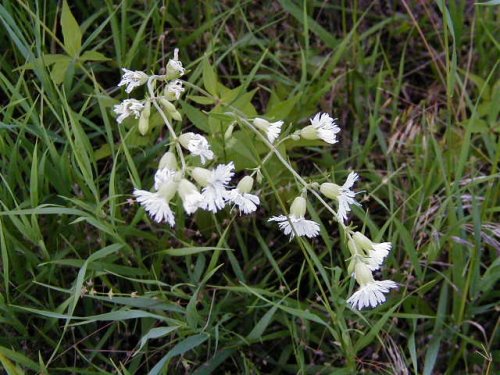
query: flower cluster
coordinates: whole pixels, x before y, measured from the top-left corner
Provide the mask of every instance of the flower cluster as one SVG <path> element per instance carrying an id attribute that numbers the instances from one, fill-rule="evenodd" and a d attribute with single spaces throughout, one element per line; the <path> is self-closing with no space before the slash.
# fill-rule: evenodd
<path id="1" fill-rule="evenodd" d="M 144 136 L 149 130 L 149 120 L 152 110 L 157 110 L 169 131 L 170 147 L 161 158 L 154 177 L 154 183 L 151 190 L 134 189 L 133 194 L 138 202 L 155 222 L 165 222 L 174 228 L 175 216 L 181 206 L 188 215 L 194 214 L 198 209 L 216 213 L 229 206 L 238 210 L 240 215 L 254 213 L 260 204 L 260 198 L 253 191 L 255 173 L 260 177 L 259 167 L 250 174 L 242 177 L 235 187 L 232 183 L 235 173 L 234 161 L 219 163 L 209 141 L 204 135 L 193 132 L 183 132 L 177 136 L 171 121 L 181 121 L 182 117 L 176 105 L 185 90 L 181 77 L 186 73 L 175 49 L 173 58 L 169 60 L 163 75 L 149 75 L 144 72 L 124 69 L 122 78 L 118 85 L 129 94 L 137 88 L 146 85 L 147 91 L 143 100 L 129 98 L 113 107 L 120 125 L 128 118 L 138 119 L 138 130 Z M 341 130 L 336 120 L 327 113 L 319 112 L 312 117 L 307 125 L 286 137 L 282 133 L 285 124 L 283 120 L 258 117 L 251 119 L 234 114 L 235 120 L 224 133 L 225 138 L 230 138 L 235 126 L 245 126 L 251 130 L 290 171 L 300 186 L 300 193 L 291 203 L 288 214 L 273 216 L 267 220 L 275 223 L 290 241 L 296 237 L 314 238 L 320 234 L 320 224 L 307 218 L 308 195 L 316 197 L 332 214 L 348 237 L 348 250 L 351 254 L 348 271 L 361 287 L 346 301 L 354 308 L 374 307 L 386 301 L 385 294 L 398 285 L 391 280 L 375 281 L 372 273 L 380 268 L 392 248 L 389 242 L 375 243 L 363 234 L 352 229 L 347 225 L 353 206 L 361 206 L 356 200 L 354 185 L 360 177 L 356 172 L 350 172 L 342 186 L 330 181 L 308 184 L 280 155 L 276 148 L 284 141 L 305 139 L 331 145 L 338 142 L 337 135 Z M 335 202 L 335 206 L 330 206 L 328 200 Z"/>

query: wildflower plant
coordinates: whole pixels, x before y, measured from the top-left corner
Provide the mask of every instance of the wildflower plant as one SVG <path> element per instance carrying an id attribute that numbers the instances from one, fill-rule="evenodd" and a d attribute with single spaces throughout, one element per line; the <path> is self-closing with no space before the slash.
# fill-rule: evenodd
<path id="1" fill-rule="evenodd" d="M 267 213 L 269 225 L 277 222 L 277 228 L 292 240 L 306 241 L 320 235 L 321 225 L 309 217 L 307 208 L 318 204 L 324 207 L 341 229 L 341 241 L 345 241 L 349 252 L 347 272 L 359 284 L 359 289 L 344 300 L 354 309 L 372 308 L 386 301 L 386 294 L 398 286 L 391 280 L 376 281 L 373 272 L 380 270 L 391 249 L 390 242 L 375 243 L 349 223 L 353 206 L 361 208 L 361 204 L 356 200 L 357 190 L 354 186 L 361 179 L 357 172 L 351 171 L 342 186 L 324 178 L 315 180 L 301 175 L 279 149 L 286 142 L 297 142 L 301 140 L 321 142 L 325 147 L 335 147 L 341 136 L 341 127 L 331 114 L 320 112 L 312 116 L 306 125 L 292 132 L 292 124 L 287 124 L 283 118 L 268 118 L 264 115 L 250 115 L 236 106 L 229 99 L 226 103 L 213 100 L 217 85 L 209 84 L 206 91 L 184 80 L 186 73 L 176 48 L 163 73 L 158 75 L 123 68 L 123 77 L 117 86 L 124 87 L 127 94 L 134 94 L 139 87 L 146 87 L 145 94 L 142 98 L 129 98 L 114 106 L 118 125 L 129 119 L 137 121 L 138 130 L 143 136 L 148 133 L 152 116 L 157 113 L 167 130 L 168 145 L 159 161 L 151 191 L 136 188 L 133 192 L 136 200 L 156 223 L 165 223 L 172 227 L 176 226 L 175 209 L 176 202 L 181 202 L 182 208 L 188 216 L 202 210 L 215 214 L 227 208 L 226 214 L 236 210 L 238 216 L 254 214 L 266 199 L 258 193 L 273 182 L 261 170 L 272 157 L 287 170 L 296 182 L 296 195 L 285 213 Z M 266 148 L 268 153 L 252 168 L 245 168 L 244 164 L 228 158 L 210 143 L 212 127 L 206 128 L 208 134 L 191 131 L 182 125 L 182 110 L 178 103 L 186 91 L 186 87 L 204 96 L 192 96 L 194 102 L 217 105 L 219 116 L 227 125 L 223 133 L 224 140 L 229 143 L 236 138 L 235 128 L 252 136 L 245 139 L 255 148 Z M 204 72 L 206 82 L 214 81 L 209 73 Z M 227 96 L 234 95 L 226 89 Z"/>

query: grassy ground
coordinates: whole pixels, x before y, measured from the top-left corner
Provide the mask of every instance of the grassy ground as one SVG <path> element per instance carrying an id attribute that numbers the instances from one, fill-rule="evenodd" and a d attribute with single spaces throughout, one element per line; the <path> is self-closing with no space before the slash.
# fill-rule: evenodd
<path id="1" fill-rule="evenodd" d="M 498 282 L 500 263 L 498 114 L 500 105 L 498 5 L 478 5 L 470 1 L 301 1 L 285 0 L 265 2 L 241 1 L 71 1 L 67 10 L 58 2 L 4 0 L 0 6 L 0 103 L 0 250 L 0 363 L 7 373 L 111 373 L 130 374 L 161 373 L 162 366 L 171 373 L 432 374 L 492 374 L 498 371 Z M 373 310 L 354 312 L 344 302 L 355 286 L 345 268 L 348 251 L 326 213 L 318 208 L 312 216 L 323 224 L 321 239 L 308 242 L 289 241 L 264 219 L 282 211 L 273 196 L 286 203 L 295 194 L 292 177 L 275 162 L 263 170 L 273 181 L 261 187 L 262 208 L 257 215 L 242 217 L 228 211 L 216 216 L 201 213 L 190 219 L 179 211 L 176 229 L 153 223 L 130 200 L 133 186 L 150 186 L 153 173 L 169 135 L 160 126 L 142 138 L 130 126 L 117 127 L 111 108 L 126 95 L 117 86 L 121 67 L 158 72 L 174 47 L 180 48 L 180 57 L 190 71 L 186 79 L 222 98 L 238 86 L 234 99 L 248 114 L 271 113 L 286 120 L 290 132 L 301 127 L 320 109 L 334 114 L 343 128 L 341 142 L 330 148 L 287 144 L 286 152 L 304 177 L 320 177 L 330 173 L 340 181 L 351 167 L 361 174 L 362 204 L 368 213 L 356 212 L 352 222 L 380 240 L 392 241 L 394 248 L 381 275 L 401 283 L 387 303 Z M 218 129 L 222 110 L 201 100 L 192 89 L 182 101 L 183 127 L 208 129 L 214 142 L 223 138 L 223 129 Z M 226 159 L 236 159 L 240 168 L 252 166 L 252 158 L 221 147 Z"/>

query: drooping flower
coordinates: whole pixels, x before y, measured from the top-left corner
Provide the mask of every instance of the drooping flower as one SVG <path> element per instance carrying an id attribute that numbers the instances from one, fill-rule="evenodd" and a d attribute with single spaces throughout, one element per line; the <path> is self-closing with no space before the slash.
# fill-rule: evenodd
<path id="1" fill-rule="evenodd" d="M 164 93 L 165 98 L 169 101 L 172 101 L 179 100 L 181 95 L 185 90 L 182 81 L 176 79 L 170 82 L 165 86 Z"/>
<path id="2" fill-rule="evenodd" d="M 240 213 L 249 214 L 256 211 L 257 207 L 260 203 L 259 197 L 253 194 L 249 194 L 252 190 L 253 184 L 253 178 L 250 176 L 246 176 L 241 179 L 236 188 L 228 192 L 228 200 L 238 206 Z"/>
<path id="3" fill-rule="evenodd" d="M 167 64 L 166 69 L 166 79 L 169 80 L 175 79 L 180 77 L 185 74 L 185 69 L 184 69 L 181 61 L 179 60 L 178 55 L 179 49 L 177 48 L 175 49 L 174 50 L 174 54 L 173 59 L 170 59 Z"/>
<path id="4" fill-rule="evenodd" d="M 113 110 L 118 116 L 116 120 L 120 125 L 127 117 L 133 115 L 137 119 L 139 118 L 144 107 L 144 103 L 141 102 L 135 99 L 127 99 L 119 104 L 115 105 Z"/>
<path id="5" fill-rule="evenodd" d="M 353 172 L 350 172 L 345 183 L 341 186 L 333 183 L 325 183 L 321 184 L 320 189 L 321 193 L 327 197 L 331 199 L 337 200 L 339 208 L 338 209 L 338 215 L 340 220 L 347 221 L 347 213 L 351 211 L 351 205 L 360 205 L 355 199 L 356 192 L 352 191 L 351 189 L 359 177 L 357 173 Z"/>
<path id="6" fill-rule="evenodd" d="M 200 156 L 201 162 L 203 164 L 205 164 L 206 160 L 211 160 L 215 157 L 206 138 L 199 134 L 190 132 L 179 135 L 179 141 L 183 147 L 187 149 L 194 155 Z"/>
<path id="7" fill-rule="evenodd" d="M 130 94 L 134 88 L 139 87 L 146 83 L 149 78 L 147 74 L 141 71 L 132 71 L 122 67 L 124 73 L 121 80 L 118 84 L 118 88 L 119 87 L 126 85 L 125 91 Z"/>
<path id="8" fill-rule="evenodd" d="M 270 143 L 274 143 L 274 142 L 278 137 L 281 131 L 281 129 L 284 123 L 283 121 L 279 121 L 275 122 L 272 123 L 264 119 L 260 118 L 255 118 L 253 121 L 254 126 L 263 131 L 266 135 Z"/>
<path id="9" fill-rule="evenodd" d="M 311 124 L 303 128 L 300 133 L 301 137 L 311 140 L 321 139 L 330 144 L 338 143 L 337 139 L 336 134 L 340 132 L 340 129 L 336 123 L 336 120 L 332 118 L 329 114 L 320 112 L 315 115 L 311 120 Z"/>
<path id="10" fill-rule="evenodd" d="M 170 200 L 174 197 L 177 190 L 178 183 L 177 178 L 177 172 L 164 168 L 156 172 L 154 186 L 155 192 L 135 189 L 133 193 L 137 200 L 157 223 L 166 222 L 172 227 L 175 225 L 175 217 L 169 205 Z"/>
<path id="11" fill-rule="evenodd" d="M 386 299 L 385 293 L 389 293 L 390 289 L 397 288 L 397 284 L 392 280 L 375 281 L 371 272 L 367 265 L 366 265 L 361 261 L 357 261 L 355 267 L 355 276 L 356 280 L 360 286 L 359 288 L 347 301 L 352 307 L 359 310 L 370 306 L 373 308 L 380 304 L 384 303 Z"/>
<path id="12" fill-rule="evenodd" d="M 360 232 L 355 232 L 352 237 L 353 240 L 357 246 L 359 248 L 363 251 L 365 256 L 364 260 L 367 265 L 372 272 L 380 268 L 390 251 L 392 246 L 390 242 L 376 243 L 373 242 L 363 234 Z"/>
<path id="13" fill-rule="evenodd" d="M 183 203 L 183 206 L 187 214 L 193 214 L 200 206 L 204 198 L 202 194 L 200 193 L 198 189 L 193 183 L 186 179 L 182 179 L 179 183 L 178 188 L 178 193 Z"/>
<path id="14" fill-rule="evenodd" d="M 226 201 L 227 193 L 228 195 L 227 188 L 229 183 L 234 174 L 234 165 L 232 161 L 227 164 L 220 164 L 215 169 L 209 170 L 198 167 L 194 168 L 191 175 L 198 184 L 203 187 L 202 192 L 203 198 L 204 198 L 200 205 L 202 209 L 210 211 L 214 213 L 224 208 Z"/>
<path id="15" fill-rule="evenodd" d="M 290 235 L 290 240 L 292 240 L 295 235 L 300 236 L 305 236 L 309 238 L 316 237 L 320 231 L 320 225 L 314 221 L 305 219 L 306 207 L 306 200 L 302 197 L 298 196 L 293 202 L 290 208 L 290 213 L 288 216 L 282 215 L 272 217 L 267 221 L 274 221 L 278 222 L 279 228 L 283 231 L 285 235 Z"/>

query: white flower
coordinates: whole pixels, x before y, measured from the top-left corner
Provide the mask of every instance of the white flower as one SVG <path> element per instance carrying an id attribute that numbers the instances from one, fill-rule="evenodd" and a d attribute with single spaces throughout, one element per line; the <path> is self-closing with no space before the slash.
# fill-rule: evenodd
<path id="1" fill-rule="evenodd" d="M 352 307 L 359 310 L 370 306 L 373 308 L 380 304 L 384 303 L 386 300 L 384 293 L 388 293 L 390 289 L 397 288 L 397 284 L 393 281 L 389 280 L 378 281 L 374 281 L 365 285 L 360 287 L 347 301 Z"/>
<path id="2" fill-rule="evenodd" d="M 274 142 L 278 137 L 281 131 L 281 129 L 284 123 L 283 121 L 279 121 L 272 123 L 264 119 L 260 118 L 256 118 L 253 120 L 253 124 L 259 129 L 265 132 L 268 139 L 270 143 L 274 143 Z"/>
<path id="3" fill-rule="evenodd" d="M 267 221 L 274 221 L 278 222 L 279 228 L 283 231 L 285 235 L 290 235 L 290 240 L 292 240 L 295 235 L 300 236 L 305 236 L 309 238 L 315 237 L 319 234 L 320 230 L 319 224 L 311 220 L 307 220 L 304 218 L 306 211 L 306 200 L 301 196 L 295 198 L 290 208 L 290 213 L 288 216 L 282 215 L 272 217 Z"/>
<path id="4" fill-rule="evenodd" d="M 347 213 L 351 211 L 351 205 L 360 205 L 355 199 L 356 192 L 350 190 L 359 177 L 357 173 L 351 172 L 348 176 L 346 182 L 341 186 L 337 185 L 333 183 L 323 183 L 320 187 L 320 191 L 326 196 L 331 199 L 334 199 L 338 201 L 339 208 L 338 209 L 338 215 L 341 220 L 347 221 Z"/>
<path id="5" fill-rule="evenodd" d="M 255 195 L 247 193 L 241 193 L 238 189 L 234 189 L 228 192 L 228 200 L 237 205 L 240 210 L 240 213 L 249 214 L 256 211 L 257 207 L 260 203 L 259 197 Z"/>
<path id="6" fill-rule="evenodd" d="M 373 271 L 379 269 L 382 264 L 389 253 L 391 249 L 392 245 L 390 242 L 386 242 L 382 243 L 374 243 L 373 245 L 372 251 L 369 252 L 368 261 L 369 268 Z"/>
<path id="7" fill-rule="evenodd" d="M 198 190 L 195 185 L 186 179 L 182 179 L 179 184 L 178 189 L 178 193 L 181 198 L 183 202 L 183 206 L 187 214 L 193 214 L 200 206 L 204 198 L 202 194 Z"/>
<path id="8" fill-rule="evenodd" d="M 362 261 L 356 261 L 354 275 L 360 287 L 347 301 L 354 309 L 360 309 L 371 306 L 372 308 L 387 301 L 384 293 L 388 293 L 390 289 L 397 288 L 397 284 L 390 280 L 378 281 L 374 281 L 372 273 L 367 265 Z"/>
<path id="9" fill-rule="evenodd" d="M 209 170 L 197 167 L 192 170 L 192 177 L 203 187 L 202 194 L 204 198 L 200 205 L 202 209 L 210 211 L 214 213 L 223 208 L 225 205 L 227 197 L 227 190 L 228 184 L 234 174 L 234 165 L 232 161 L 231 163 L 218 165 L 215 169 Z"/>
<path id="10" fill-rule="evenodd" d="M 114 112 L 119 115 L 116 120 L 120 125 L 123 121 L 123 120 L 132 115 L 134 115 L 136 119 L 138 119 L 144 107 L 143 103 L 135 99 L 127 99 L 120 103 L 114 106 Z"/>
<path id="11" fill-rule="evenodd" d="M 287 216 L 283 215 L 276 216 L 272 217 L 267 221 L 274 221 L 278 222 L 279 228 L 283 231 L 285 235 L 290 235 L 290 240 L 292 240 L 295 235 L 300 236 L 305 236 L 309 238 L 315 237 L 319 234 L 320 230 L 319 224 L 311 220 L 307 220 L 303 217 L 296 217 L 292 215 Z"/>
<path id="12" fill-rule="evenodd" d="M 177 175 L 178 172 L 174 170 L 167 168 L 161 168 L 163 169 L 158 169 L 156 173 L 154 178 L 155 182 L 154 185 L 154 189 L 158 191 L 162 185 L 166 184 L 174 180 L 174 179 Z"/>
<path id="13" fill-rule="evenodd" d="M 185 90 L 182 81 L 181 81 L 177 79 L 172 81 L 167 84 L 164 90 L 164 94 L 167 100 L 170 101 L 179 100 L 179 99 L 181 95 Z"/>
<path id="14" fill-rule="evenodd" d="M 315 115 L 313 119 L 311 119 L 311 123 L 314 128 L 317 132 L 317 136 L 324 141 L 330 144 L 333 144 L 337 142 L 336 134 L 340 132 L 340 129 L 333 118 L 329 114 L 320 112 Z"/>
<path id="15" fill-rule="evenodd" d="M 206 138 L 199 134 L 191 133 L 185 133 L 179 136 L 179 141 L 183 147 L 187 149 L 194 155 L 200 156 L 201 162 L 203 164 L 205 164 L 206 160 L 211 160 L 214 158 L 214 154 L 212 150 L 210 150 L 210 146 Z"/>
<path id="16" fill-rule="evenodd" d="M 182 65 L 182 63 L 178 58 L 178 54 L 179 50 L 177 48 L 175 49 L 174 50 L 174 57 L 168 61 L 166 68 L 166 76 L 167 80 L 170 80 L 178 78 L 183 75 L 185 74 L 185 70 Z"/>
<path id="17" fill-rule="evenodd" d="M 154 220 L 159 223 L 163 221 L 167 222 L 172 228 L 175 224 L 175 217 L 169 205 L 169 201 L 164 198 L 159 192 L 150 192 L 148 191 L 135 189 L 133 193 L 137 200 L 145 209 Z"/>
<path id="18" fill-rule="evenodd" d="M 260 200 L 258 196 L 248 193 L 252 190 L 254 179 L 250 176 L 246 176 L 241 179 L 236 188 L 228 192 L 228 196 L 227 200 L 237 205 L 240 210 L 240 213 L 249 214 L 256 211 L 257 207 L 260 203 Z"/>
<path id="19" fill-rule="evenodd" d="M 177 172 L 166 168 L 164 168 L 157 171 L 155 175 L 155 182 L 154 186 L 155 192 L 151 192 L 143 190 L 135 189 L 133 193 L 137 200 L 145 209 L 148 213 L 156 222 L 160 223 L 164 221 L 168 223 L 173 227 L 175 224 L 175 216 L 170 208 L 169 203 L 177 191 Z"/>
<path id="20" fill-rule="evenodd" d="M 148 75 L 141 71 L 133 71 L 123 68 L 122 69 L 124 73 L 121 80 L 118 85 L 118 87 L 126 85 L 127 86 L 125 92 L 130 93 L 135 88 L 141 86 L 146 83 L 148 79 Z"/>
<path id="21" fill-rule="evenodd" d="M 391 249 L 392 245 L 390 242 L 376 243 L 372 242 L 370 239 L 360 232 L 355 232 L 352 237 L 356 247 L 362 250 L 365 256 L 363 259 L 370 269 L 372 271 L 379 269 L 383 263 L 384 260 L 388 255 Z"/>

